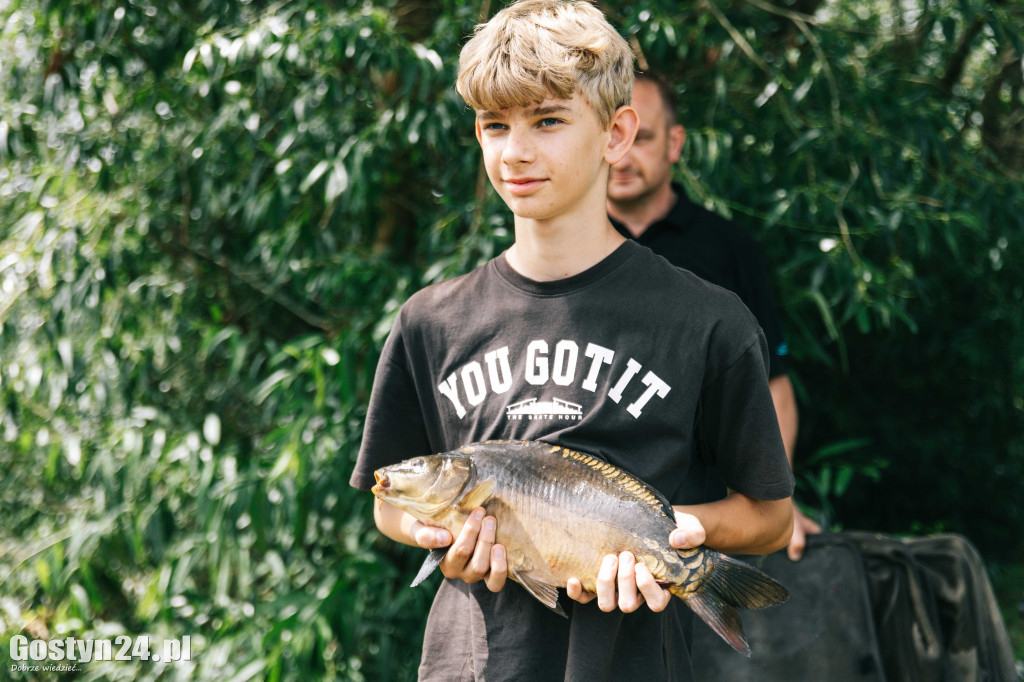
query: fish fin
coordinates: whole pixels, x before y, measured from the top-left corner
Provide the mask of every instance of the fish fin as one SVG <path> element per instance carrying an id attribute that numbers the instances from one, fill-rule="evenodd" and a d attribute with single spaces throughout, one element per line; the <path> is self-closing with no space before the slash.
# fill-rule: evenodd
<path id="1" fill-rule="evenodd" d="M 713 567 L 704 580 L 710 582 L 725 601 L 732 606 L 748 609 L 761 609 L 779 605 L 785 602 L 790 597 L 786 588 L 769 575 L 751 565 L 723 554 L 716 553 L 712 561 Z"/>
<path id="2" fill-rule="evenodd" d="M 683 585 L 672 586 L 669 590 L 684 600 L 692 610 L 737 651 L 749 656 L 750 650 L 745 638 L 739 614 L 735 608 L 760 609 L 781 604 L 788 599 L 788 591 L 769 575 L 746 563 L 716 552 L 708 560 L 709 568 L 696 590 L 686 593 Z"/>
<path id="3" fill-rule="evenodd" d="M 447 547 L 444 548 L 437 548 L 430 550 L 428 555 L 410 586 L 414 587 L 422 582 L 436 569 L 447 553 L 448 549 Z"/>
<path id="4" fill-rule="evenodd" d="M 686 595 L 683 599 L 691 609 L 736 651 L 749 657 L 752 653 L 746 640 L 739 614 L 734 607 L 722 601 L 717 593 L 702 589 Z"/>
<path id="5" fill-rule="evenodd" d="M 534 597 L 558 615 L 567 618 L 567 615 L 558 602 L 558 592 L 557 588 L 553 586 L 534 579 L 527 574 L 510 568 L 509 574 L 515 581 L 519 583 Z"/>
<path id="6" fill-rule="evenodd" d="M 471 509 L 482 506 L 493 494 L 495 489 L 495 478 L 488 478 L 475 486 L 468 492 L 458 504 L 458 506 L 464 509 Z"/>
<path id="7" fill-rule="evenodd" d="M 450 501 L 446 500 L 439 503 L 431 505 L 424 505 L 418 504 L 409 506 L 408 510 L 415 513 L 413 515 L 419 518 L 432 518 L 453 507 Z"/>

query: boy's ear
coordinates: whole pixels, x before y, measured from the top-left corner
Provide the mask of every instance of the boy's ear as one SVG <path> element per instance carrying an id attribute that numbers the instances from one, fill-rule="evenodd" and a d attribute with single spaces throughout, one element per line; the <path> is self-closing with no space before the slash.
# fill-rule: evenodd
<path id="1" fill-rule="evenodd" d="M 474 123 L 475 135 L 478 143 L 482 143 L 482 131 L 480 125 L 479 119 L 476 117 L 474 117 Z"/>
<path id="2" fill-rule="evenodd" d="M 609 125 L 610 135 L 604 158 L 609 165 L 614 165 L 624 157 L 631 147 L 637 134 L 639 123 L 639 118 L 635 109 L 629 105 L 622 105 L 614 112 Z"/>

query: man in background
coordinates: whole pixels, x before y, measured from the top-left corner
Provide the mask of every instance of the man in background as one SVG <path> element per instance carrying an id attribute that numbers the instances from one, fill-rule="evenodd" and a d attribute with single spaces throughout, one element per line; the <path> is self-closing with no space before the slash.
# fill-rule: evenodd
<path id="1" fill-rule="evenodd" d="M 685 128 L 677 122 L 674 89 L 660 76 L 649 72 L 636 75 L 632 105 L 639 114 L 640 126 L 633 146 L 624 158 L 612 167 L 609 180 L 607 210 L 620 233 L 648 247 L 672 263 L 737 294 L 758 320 L 769 346 L 770 358 L 769 384 L 787 456 L 792 467 L 798 426 L 798 414 L 793 387 L 787 372 L 787 349 L 761 249 L 751 235 L 738 225 L 691 202 L 680 184 L 671 181 L 671 168 L 680 157 L 686 136 Z M 794 506 L 794 532 L 787 549 L 788 558 L 795 561 L 802 557 L 807 535 L 821 532 L 821 527 Z M 704 481 L 703 489 L 690 491 L 699 502 L 723 498 L 727 491 L 716 471 L 698 462 L 694 465 L 701 469 L 693 479 Z"/>

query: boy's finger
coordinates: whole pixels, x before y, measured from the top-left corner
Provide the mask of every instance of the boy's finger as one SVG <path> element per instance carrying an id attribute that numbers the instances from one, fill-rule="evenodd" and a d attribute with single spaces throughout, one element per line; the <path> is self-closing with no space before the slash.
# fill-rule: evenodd
<path id="1" fill-rule="evenodd" d="M 446 577 L 453 578 L 460 577 L 474 553 L 484 512 L 481 507 L 472 512 L 462 528 L 441 564 L 442 571 Z"/>
<path id="2" fill-rule="evenodd" d="M 634 555 L 627 551 L 620 554 L 618 560 L 617 582 L 618 592 L 618 607 L 625 613 L 631 613 L 639 607 L 642 601 L 637 591 L 636 572 L 636 563 Z"/>
<path id="3" fill-rule="evenodd" d="M 684 549 L 696 547 L 705 542 L 706 538 L 706 531 L 698 518 L 690 514 L 677 511 L 675 513 L 675 519 L 677 527 L 670 535 L 669 541 L 671 546 L 677 549 Z"/>
<path id="4" fill-rule="evenodd" d="M 687 532 L 676 529 L 670 535 L 670 546 L 677 549 L 689 549 L 697 546 L 701 543 L 694 542 L 694 539 Z"/>
<path id="5" fill-rule="evenodd" d="M 485 579 L 485 583 L 490 591 L 495 592 L 499 591 L 504 587 L 507 576 L 507 562 L 504 546 L 496 544 L 491 547 L 490 554 L 490 567 L 489 572 Z"/>
<path id="6" fill-rule="evenodd" d="M 470 572 L 481 578 L 486 576 L 491 569 L 492 553 L 495 537 L 496 521 L 494 517 L 488 516 L 483 519 L 472 557 L 467 567 Z"/>
<path id="7" fill-rule="evenodd" d="M 446 530 L 426 525 L 418 521 L 413 524 L 412 530 L 412 534 L 415 541 L 420 548 L 431 549 L 446 547 L 452 544 L 452 536 L 450 532 Z"/>
<path id="8" fill-rule="evenodd" d="M 667 606 L 672 596 L 670 592 L 659 585 L 645 564 L 638 562 L 635 567 L 636 585 L 650 609 L 656 612 L 664 610 Z"/>
<path id="9" fill-rule="evenodd" d="M 596 597 L 595 593 L 587 591 L 584 589 L 580 580 L 574 577 L 567 580 L 566 592 L 568 597 L 582 604 L 588 603 Z"/>
<path id="10" fill-rule="evenodd" d="M 616 594 L 616 583 L 618 559 L 616 555 L 606 555 L 600 568 L 596 582 L 596 591 L 599 607 L 603 612 L 612 612 L 617 607 Z"/>

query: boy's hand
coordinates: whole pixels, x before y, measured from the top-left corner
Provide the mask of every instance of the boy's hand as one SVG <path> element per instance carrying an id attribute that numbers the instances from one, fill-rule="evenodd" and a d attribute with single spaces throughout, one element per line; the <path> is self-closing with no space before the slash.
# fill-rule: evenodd
<path id="1" fill-rule="evenodd" d="M 495 543 L 496 521 L 494 517 L 485 517 L 484 508 L 477 508 L 470 515 L 456 539 L 452 543 L 450 531 L 423 525 L 413 530 L 413 536 L 420 547 L 431 549 L 451 546 L 446 556 L 440 563 L 440 569 L 446 578 L 458 578 L 468 583 L 473 583 L 483 580 L 492 592 L 501 591 L 507 579 L 507 564 L 504 546 Z"/>
<path id="2" fill-rule="evenodd" d="M 605 556 L 596 580 L 596 593 L 585 591 L 577 578 L 571 578 L 567 585 L 567 596 L 581 603 L 588 603 L 597 597 L 599 608 L 605 612 L 610 612 L 618 608 L 626 614 L 635 611 L 645 602 L 652 611 L 659 612 L 665 609 L 669 603 L 672 595 L 657 583 L 647 567 L 642 563 L 638 563 L 632 553 L 626 551 L 617 556 L 612 554 Z"/>
<path id="3" fill-rule="evenodd" d="M 624 552 L 619 555 L 606 555 L 599 571 L 596 583 L 596 593 L 585 591 L 577 578 L 571 578 L 567 585 L 567 596 L 581 603 L 588 603 L 596 597 L 602 611 L 609 612 L 617 608 L 627 613 L 637 610 L 645 601 L 652 611 L 659 612 L 667 607 L 672 597 L 671 593 L 656 582 L 646 565 L 637 562 L 633 554 L 629 552 Z M 699 546 L 706 538 L 705 529 L 697 517 L 677 511 L 675 515 L 677 527 L 670 535 L 669 540 L 671 546 L 677 549 L 685 549 Z"/>
<path id="4" fill-rule="evenodd" d="M 706 542 L 706 531 L 700 520 L 694 515 L 675 510 L 675 519 L 677 527 L 670 535 L 669 540 L 671 546 L 677 549 L 687 549 L 697 547 Z"/>

